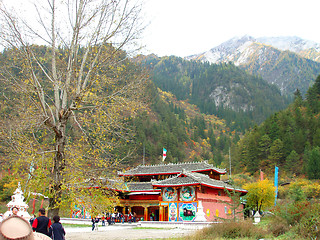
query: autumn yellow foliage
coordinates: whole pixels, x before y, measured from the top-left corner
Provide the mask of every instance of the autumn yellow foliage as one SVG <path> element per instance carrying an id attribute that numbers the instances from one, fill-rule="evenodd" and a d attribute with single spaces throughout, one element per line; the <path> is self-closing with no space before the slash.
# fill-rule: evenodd
<path id="1" fill-rule="evenodd" d="M 247 201 L 248 206 L 253 208 L 255 211 L 259 211 L 268 209 L 269 207 L 273 206 L 275 199 L 275 192 L 276 188 L 274 186 L 272 182 L 267 179 L 265 179 L 265 180 L 247 184 L 244 187 L 244 189 L 248 190 L 248 194 L 246 195 Z"/>

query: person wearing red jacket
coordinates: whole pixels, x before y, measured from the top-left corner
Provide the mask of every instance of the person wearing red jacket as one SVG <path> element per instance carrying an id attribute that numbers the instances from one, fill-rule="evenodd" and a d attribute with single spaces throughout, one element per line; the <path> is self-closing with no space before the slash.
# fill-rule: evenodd
<path id="1" fill-rule="evenodd" d="M 42 233 L 48 236 L 49 236 L 49 228 L 50 228 L 52 224 L 51 225 L 51 220 L 47 217 L 45 215 L 45 210 L 44 208 L 40 208 L 39 211 L 39 217 L 38 217 L 33 221 L 32 225 L 33 231 Z"/>

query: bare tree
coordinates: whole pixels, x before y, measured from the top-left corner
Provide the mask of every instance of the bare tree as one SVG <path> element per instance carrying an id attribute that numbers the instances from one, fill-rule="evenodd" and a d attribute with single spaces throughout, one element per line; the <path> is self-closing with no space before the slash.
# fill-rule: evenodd
<path id="1" fill-rule="evenodd" d="M 143 28 L 140 20 L 141 5 L 129 0 L 48 0 L 34 5 L 34 14 L 25 20 L 21 14 L 14 14 L 2 5 L 0 9 L 1 17 L 1 38 L 6 47 L 4 52 L 7 62 L 1 66 L 0 82 L 14 94 L 8 97 L 3 90 L 2 100 L 14 110 L 8 114 L 11 122 L 2 120 L 3 141 L 20 159 L 15 162 L 27 169 L 29 189 L 41 186 L 49 195 L 49 205 L 50 215 L 58 214 L 63 201 L 63 190 L 68 189 L 69 203 L 73 189 L 79 199 L 79 183 L 88 179 L 98 179 L 115 166 L 118 158 L 114 155 L 117 144 L 124 143 L 130 139 L 130 133 L 123 123 L 142 106 L 141 99 L 147 75 L 130 61 L 123 49 L 128 46 L 132 47 Z M 91 187 L 96 188 L 102 182 L 96 181 Z M 10 116 L 13 112 L 16 116 Z"/>

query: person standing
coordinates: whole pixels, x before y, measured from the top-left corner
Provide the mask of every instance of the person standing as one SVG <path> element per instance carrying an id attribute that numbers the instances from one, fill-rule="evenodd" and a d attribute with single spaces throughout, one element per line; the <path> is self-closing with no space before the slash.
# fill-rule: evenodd
<path id="1" fill-rule="evenodd" d="M 98 230 L 98 226 L 99 218 L 97 217 L 94 218 L 94 217 L 91 218 L 92 224 L 92 231 L 97 230 Z"/>
<path id="2" fill-rule="evenodd" d="M 115 224 L 116 214 L 113 212 L 111 216 L 111 224 Z"/>
<path id="3" fill-rule="evenodd" d="M 32 225 L 33 231 L 42 233 L 48 236 L 49 236 L 49 229 L 51 226 L 51 220 L 47 217 L 45 215 L 45 210 L 44 208 L 40 208 L 39 211 L 39 217 L 38 217 L 34 220 Z"/>
<path id="4" fill-rule="evenodd" d="M 95 218 L 93 217 L 91 217 L 92 227 L 92 231 L 94 231 L 95 227 Z"/>
<path id="5" fill-rule="evenodd" d="M 52 239 L 55 240 L 64 240 L 65 238 L 65 231 L 61 223 L 60 222 L 60 217 L 57 215 L 56 214 L 53 218 L 53 220 L 54 222 L 50 228 L 49 233 Z"/>
<path id="6" fill-rule="evenodd" d="M 102 222 L 102 226 L 105 226 L 105 216 L 103 214 L 101 218 Z"/>
<path id="7" fill-rule="evenodd" d="M 122 213 L 120 213 L 121 221 L 122 224 L 124 224 L 125 217 L 124 216 Z"/>
<path id="8" fill-rule="evenodd" d="M 30 219 L 31 220 L 29 220 L 31 227 L 33 223 L 36 218 L 36 216 L 34 214 Z"/>

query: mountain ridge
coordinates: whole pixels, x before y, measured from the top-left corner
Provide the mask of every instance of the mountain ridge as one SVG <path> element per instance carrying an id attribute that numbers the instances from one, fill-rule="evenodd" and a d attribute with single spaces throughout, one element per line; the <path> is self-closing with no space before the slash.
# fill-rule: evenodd
<path id="1" fill-rule="evenodd" d="M 247 46 L 253 43 L 261 44 L 273 47 L 279 49 L 277 50 L 285 51 L 287 50 L 298 54 L 306 58 L 316 61 L 320 62 L 320 44 L 310 40 L 306 40 L 296 36 L 272 37 L 263 37 L 255 38 L 249 35 L 240 36 L 234 37 L 222 43 L 215 47 L 214 47 L 207 51 L 198 54 L 194 54 L 186 57 L 185 59 L 193 59 L 196 57 L 202 56 L 214 52 L 223 51 L 226 49 L 232 50 L 234 51 L 243 49 Z M 310 49 L 314 49 L 314 51 L 318 53 L 317 56 L 313 57 L 304 52 L 309 52 Z M 212 59 L 207 59 L 211 63 L 218 63 L 221 61 L 215 61 Z"/>
<path id="2" fill-rule="evenodd" d="M 270 83 L 275 85 L 280 89 L 282 94 L 291 97 L 297 88 L 304 95 L 316 78 L 320 73 L 320 44 L 296 37 L 290 37 L 256 38 L 246 35 L 245 36 L 233 38 L 213 48 L 206 52 L 189 56 L 184 59 L 189 60 L 193 60 L 218 64 L 218 63 L 231 62 L 237 66 L 247 71 L 251 74 L 260 76 Z"/>

